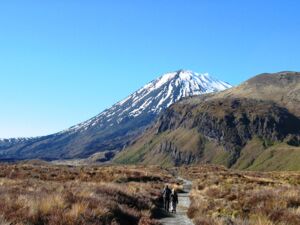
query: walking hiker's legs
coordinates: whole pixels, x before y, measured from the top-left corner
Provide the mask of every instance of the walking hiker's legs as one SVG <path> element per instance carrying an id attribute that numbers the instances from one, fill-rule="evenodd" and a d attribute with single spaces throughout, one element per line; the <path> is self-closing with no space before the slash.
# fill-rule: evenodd
<path id="1" fill-rule="evenodd" d="M 167 211 L 169 212 L 170 205 L 170 201 L 168 200 L 167 199 L 166 210 Z"/>
<path id="2" fill-rule="evenodd" d="M 169 209 L 169 200 L 165 198 L 164 199 L 164 208 L 167 212 Z"/>
<path id="3" fill-rule="evenodd" d="M 169 212 L 170 206 L 170 200 L 166 198 L 163 199 L 164 209 L 168 212 Z"/>

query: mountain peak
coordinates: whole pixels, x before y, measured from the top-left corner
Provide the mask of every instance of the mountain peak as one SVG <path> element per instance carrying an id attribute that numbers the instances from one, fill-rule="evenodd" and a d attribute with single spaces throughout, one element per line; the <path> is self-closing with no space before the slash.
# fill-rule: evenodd
<path id="1" fill-rule="evenodd" d="M 155 116 L 172 104 L 185 97 L 220 91 L 224 90 L 232 86 L 227 83 L 223 82 L 212 77 L 207 73 L 200 74 L 189 70 L 177 70 L 179 71 L 165 73 L 147 84 L 123 100 L 114 105 L 97 116 L 85 122 L 70 128 L 67 131 L 85 130 L 92 126 L 103 127 L 101 128 L 111 127 L 134 118 L 146 115 Z"/>
<path id="2" fill-rule="evenodd" d="M 187 70 L 181 69 L 174 72 L 171 72 L 164 74 L 157 79 L 158 80 L 168 81 L 172 79 L 177 79 L 188 80 L 196 76 L 196 77 L 200 75 L 199 74 L 194 72 L 190 70 Z M 208 76 L 208 73 L 204 73 L 203 76 Z"/>
<path id="3" fill-rule="evenodd" d="M 147 84 L 123 100 L 90 119 L 58 133 L 46 136 L 34 138 L 29 140 L 11 141 L 0 141 L 0 158 L 8 158 L 12 155 L 20 159 L 33 158 L 59 159 L 64 158 L 88 157 L 96 152 L 114 151 L 123 149 L 129 142 L 133 140 L 151 124 L 159 114 L 172 104 L 185 97 L 223 90 L 232 86 L 228 84 L 211 77 L 207 73 L 203 74 L 199 74 L 188 70 L 178 70 L 180 71 L 170 72 L 162 75 Z"/>
<path id="4" fill-rule="evenodd" d="M 216 79 L 212 77 L 207 73 L 197 73 L 190 70 L 187 70 L 181 69 L 174 72 L 170 72 L 162 75 L 158 78 L 155 80 L 147 84 L 141 89 L 138 91 L 141 91 L 146 88 L 146 89 L 151 87 L 154 88 L 158 88 L 165 84 L 170 82 L 175 84 L 176 88 L 177 87 L 185 83 L 185 82 L 189 82 L 191 85 L 191 90 L 190 88 L 191 95 L 195 95 L 200 94 L 224 90 L 228 88 L 233 87 L 232 86 L 225 82 Z M 201 92 L 202 93 L 197 93 L 197 92 Z M 184 97 L 188 97 L 186 96 L 181 96 Z"/>

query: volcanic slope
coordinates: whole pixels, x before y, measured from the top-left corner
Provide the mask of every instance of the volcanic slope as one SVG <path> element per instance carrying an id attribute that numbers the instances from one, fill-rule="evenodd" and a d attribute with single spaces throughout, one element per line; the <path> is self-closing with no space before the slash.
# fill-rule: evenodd
<path id="1" fill-rule="evenodd" d="M 245 82 L 239 86 L 218 93 L 186 98 L 173 105 L 162 114 L 157 122 L 143 135 L 132 143 L 127 149 L 116 156 L 115 163 L 135 163 L 169 165 L 176 165 L 206 163 L 222 164 L 228 167 L 239 169 L 264 170 L 300 170 L 300 73 L 292 72 L 281 72 L 273 74 L 261 74 Z"/>

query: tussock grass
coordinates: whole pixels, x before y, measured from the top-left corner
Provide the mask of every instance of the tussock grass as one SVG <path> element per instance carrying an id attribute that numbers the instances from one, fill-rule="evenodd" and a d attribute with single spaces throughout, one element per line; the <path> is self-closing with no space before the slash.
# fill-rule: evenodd
<path id="1" fill-rule="evenodd" d="M 223 167 L 215 166 L 204 166 L 186 167 L 181 168 L 181 173 L 193 180 L 193 188 L 191 192 L 191 205 L 188 211 L 188 216 L 194 220 L 195 224 L 200 225 L 299 225 L 300 223 L 300 172 L 250 172 L 229 170 Z"/>
<path id="2" fill-rule="evenodd" d="M 165 181 L 172 183 L 173 178 L 164 171 L 157 167 L 127 166 L 104 166 L 100 167 L 92 166 L 79 167 L 67 166 L 43 165 L 17 164 L 13 165 L 9 164 L 0 164 L 0 224 L 37 225 L 45 224 L 54 225 L 113 224 L 125 224 L 131 225 L 138 224 L 143 225 L 158 224 L 153 218 L 153 214 L 158 206 L 161 195 L 160 193 Z"/>

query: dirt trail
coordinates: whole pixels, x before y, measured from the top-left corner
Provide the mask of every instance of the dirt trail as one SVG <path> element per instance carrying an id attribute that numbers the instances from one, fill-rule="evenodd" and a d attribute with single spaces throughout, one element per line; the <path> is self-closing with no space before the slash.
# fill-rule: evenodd
<path id="1" fill-rule="evenodd" d="M 192 221 L 187 217 L 187 211 L 189 207 L 190 203 L 189 195 L 190 189 L 191 191 L 192 182 L 181 178 L 178 178 L 184 182 L 183 189 L 184 189 L 184 193 L 179 193 L 178 195 L 179 203 L 177 207 L 177 213 L 175 214 L 171 214 L 167 217 L 163 218 L 164 219 L 158 220 L 164 225 L 193 225 Z"/>

